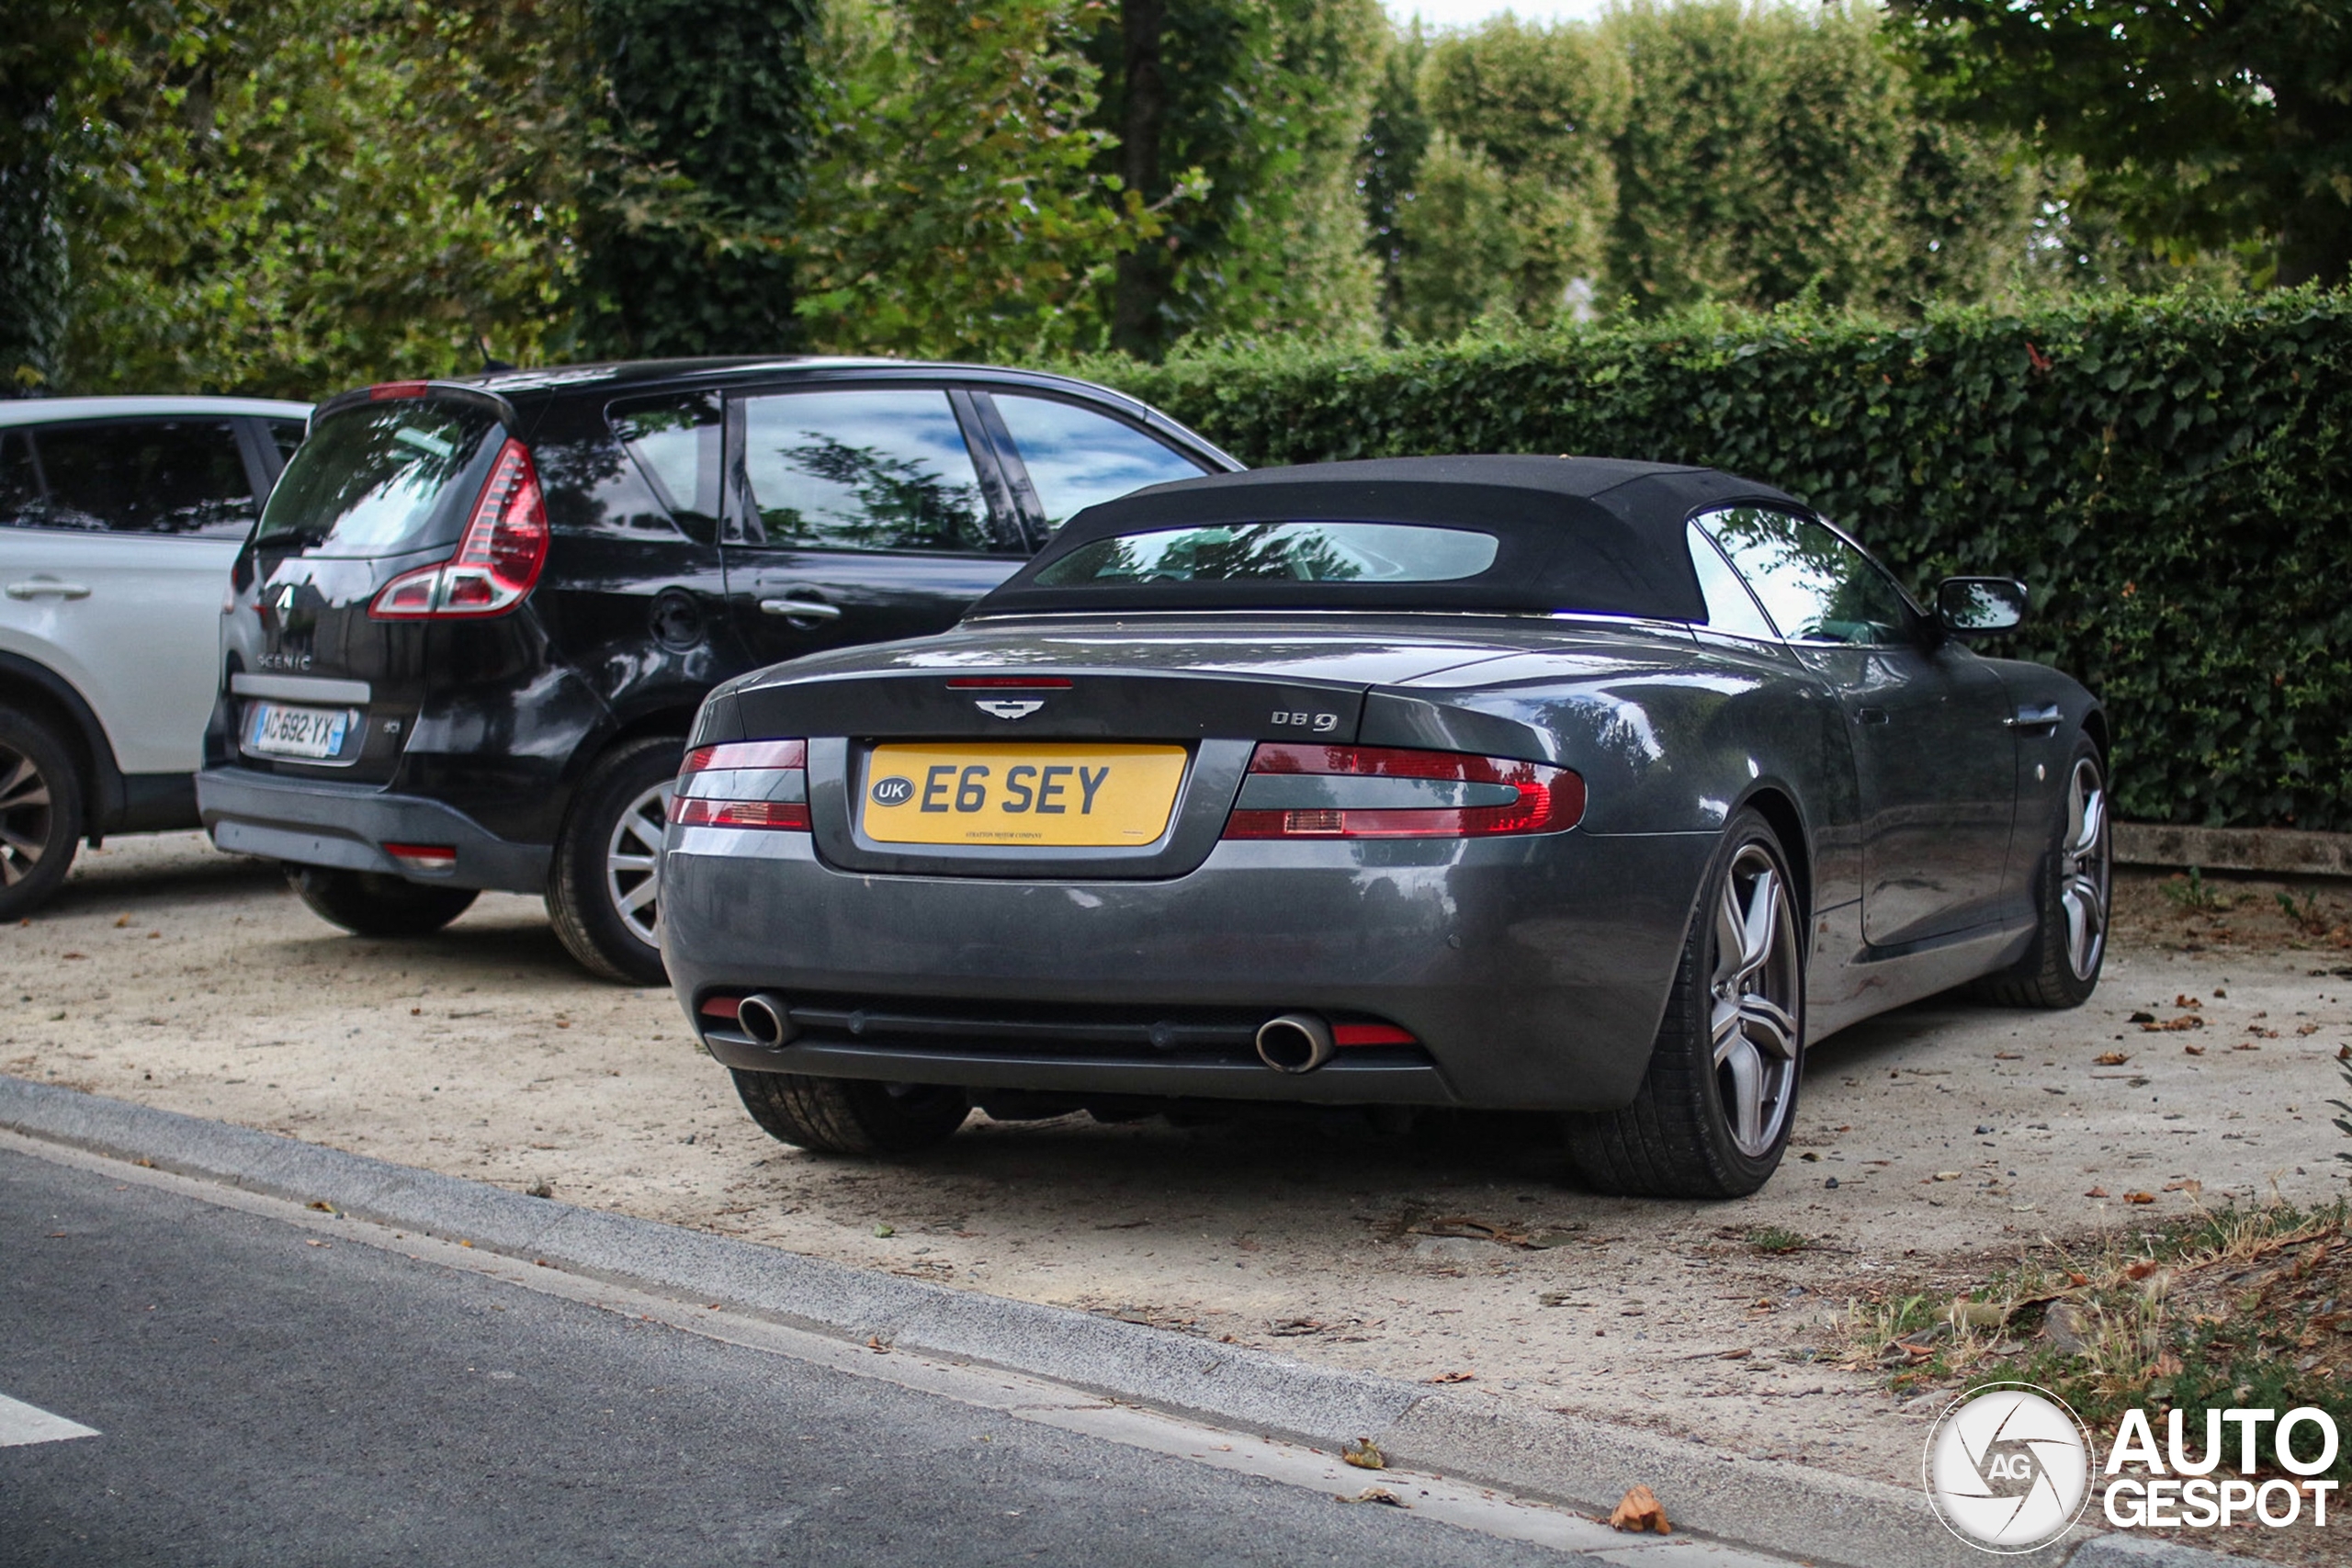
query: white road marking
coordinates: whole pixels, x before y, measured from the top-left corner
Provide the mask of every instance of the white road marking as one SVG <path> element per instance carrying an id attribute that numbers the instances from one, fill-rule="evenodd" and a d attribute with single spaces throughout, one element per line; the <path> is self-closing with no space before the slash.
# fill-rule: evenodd
<path id="1" fill-rule="evenodd" d="M 745 1348 L 782 1356 L 1035 1424 L 1333 1496 L 1355 1497 L 1369 1486 L 1392 1492 L 1419 1517 L 1455 1529 L 1586 1555 L 1587 1560 L 1648 1568 L 1803 1568 L 1783 1558 L 1713 1540 L 1624 1534 L 1572 1509 L 1466 1483 L 1400 1469 L 1369 1472 L 1294 1442 L 1218 1427 L 1113 1400 L 1050 1380 L 897 1349 L 887 1352 L 763 1319 L 567 1273 L 558 1269 L 297 1205 L 293 1201 L 116 1161 L 107 1156 L 0 1130 L 0 1148 L 134 1182 L 316 1233 Z"/>
<path id="2" fill-rule="evenodd" d="M 27 1445 L 99 1436 L 95 1429 L 0 1393 L 0 1447 Z"/>

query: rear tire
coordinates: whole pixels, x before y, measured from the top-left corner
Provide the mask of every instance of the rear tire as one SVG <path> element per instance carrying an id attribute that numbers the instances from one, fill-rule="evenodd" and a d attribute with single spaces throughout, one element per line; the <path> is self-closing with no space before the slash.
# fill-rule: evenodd
<path id="1" fill-rule="evenodd" d="M 53 894 L 69 871 L 84 831 L 84 784 L 72 752 L 44 724 L 17 709 L 0 707 L 0 919 L 20 918 L 39 907 Z"/>
<path id="2" fill-rule="evenodd" d="M 934 1146 L 956 1134 L 969 1114 L 969 1098 L 963 1089 L 735 1070 L 732 1075 L 741 1099 L 754 1121 L 776 1140 L 820 1154 L 854 1156 L 904 1156 Z"/>
<path id="3" fill-rule="evenodd" d="M 667 978 L 656 938 L 662 835 L 668 798 L 683 760 L 684 739 L 675 737 L 653 737 L 625 742 L 598 759 L 582 780 L 556 847 L 546 902 L 558 936 L 579 963 L 599 977 L 631 985 L 662 985 Z"/>
<path id="4" fill-rule="evenodd" d="M 2036 903 L 2039 919 L 2032 944 L 2017 964 L 1977 984 L 1978 994 L 1999 1005 L 2060 1010 L 2080 1006 L 2095 991 L 2102 970 L 2111 903 L 2111 844 L 2103 765 L 2096 745 L 2086 737 L 2077 741 L 2045 852 L 2036 871 Z"/>
<path id="5" fill-rule="evenodd" d="M 476 889 L 423 886 L 390 874 L 325 867 L 289 865 L 286 869 L 288 881 L 305 904 L 315 913 L 331 923 L 359 936 L 390 938 L 423 936 L 440 931 L 466 911 L 480 897 Z"/>
<path id="6" fill-rule="evenodd" d="M 1804 1059 L 1804 936 L 1785 854 L 1766 818 L 1746 808 L 1730 821 L 1692 923 L 1645 1077 L 1632 1104 L 1617 1111 L 1572 1116 L 1567 1148 L 1581 1176 L 1596 1191 L 1632 1196 L 1707 1199 L 1742 1198 L 1760 1189 L 1781 1163 L 1792 1124 Z"/>

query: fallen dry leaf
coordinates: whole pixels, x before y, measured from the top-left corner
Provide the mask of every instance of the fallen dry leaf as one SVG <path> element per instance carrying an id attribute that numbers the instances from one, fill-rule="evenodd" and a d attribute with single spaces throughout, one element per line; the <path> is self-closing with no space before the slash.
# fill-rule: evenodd
<path id="1" fill-rule="evenodd" d="M 1468 1371 L 1457 1371 L 1434 1375 L 1423 1381 L 1430 1383 L 1441 1384 L 1464 1383 L 1476 1380 L 1476 1374 Z"/>
<path id="2" fill-rule="evenodd" d="M 2143 1032 L 2178 1032 L 2203 1028 L 2206 1021 L 2195 1014 L 2183 1014 L 2168 1021 L 2142 1022 L 2139 1026 Z"/>
<path id="3" fill-rule="evenodd" d="M 126 928 L 130 923 L 130 917 L 126 913 L 119 917 L 113 925 L 118 929 Z"/>
<path id="4" fill-rule="evenodd" d="M 1345 1463 L 1357 1468 L 1376 1471 L 1386 1469 L 1386 1458 L 1370 1438 L 1364 1437 L 1344 1449 L 1341 1457 Z"/>
<path id="5" fill-rule="evenodd" d="M 2106 1198 L 2109 1196 L 2109 1191 L 2100 1186 L 2095 1186 L 2086 1191 L 2084 1196 L 2090 1198 Z M 2084 1282 L 2077 1276 L 2076 1283 Z"/>
<path id="6" fill-rule="evenodd" d="M 2127 1203 L 2138 1205 L 2152 1204 L 2156 1201 L 2155 1195 L 2150 1192 L 2134 1190 L 2126 1192 L 2123 1196 Z"/>
<path id="7" fill-rule="evenodd" d="M 2234 1051 L 2258 1051 L 2262 1048 L 2253 1041 L 2239 1042 L 2231 1048 Z"/>
<path id="8" fill-rule="evenodd" d="M 1638 1483 L 1629 1488 L 1612 1512 L 1609 1521 L 1612 1528 L 1622 1531 L 1639 1532 L 1653 1529 L 1660 1535 L 1670 1534 L 1670 1525 L 1660 1502 L 1645 1484 Z"/>
<path id="9" fill-rule="evenodd" d="M 1335 1495 L 1335 1501 L 1344 1504 L 1374 1504 L 1406 1509 L 1411 1507 L 1393 1492 L 1384 1487 L 1371 1486 L 1353 1496 Z"/>
<path id="10" fill-rule="evenodd" d="M 2177 1008 L 2191 1010 L 2200 1009 L 2202 1004 L 2200 999 L 2182 994 L 2176 996 L 2174 1005 Z"/>
<path id="11" fill-rule="evenodd" d="M 2125 1268 L 2124 1274 L 2127 1279 L 2133 1280 L 2139 1280 L 2154 1272 L 2159 1266 L 2156 1262 L 2151 1259 L 2143 1259 L 2134 1262 Z"/>
<path id="12" fill-rule="evenodd" d="M 2099 1054 L 2095 1059 L 2098 1065 L 2106 1066 L 2119 1066 L 2126 1064 L 2131 1058 L 2128 1053 L 2111 1050 Z"/>
<path id="13" fill-rule="evenodd" d="M 2184 1179 L 2165 1184 L 2164 1191 L 2184 1191 L 2192 1195 L 2202 1194 L 2202 1181 L 2195 1179 Z"/>
<path id="14" fill-rule="evenodd" d="M 2205 1047 L 2193 1043 L 2184 1045 L 2185 1054 L 2193 1056 L 2200 1056 L 2205 1054 Z"/>

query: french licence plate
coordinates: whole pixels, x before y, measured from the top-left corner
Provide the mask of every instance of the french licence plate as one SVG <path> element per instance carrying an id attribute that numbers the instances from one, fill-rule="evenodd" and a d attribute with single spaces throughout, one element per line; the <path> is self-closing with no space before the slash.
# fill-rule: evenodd
<path id="1" fill-rule="evenodd" d="M 1185 766 L 1185 747 L 1038 743 L 997 745 L 881 745 L 869 758 L 862 813 L 863 829 L 871 840 L 888 843 L 1069 846 L 1140 845 L 1157 840 L 1167 828 Z"/>
<path id="2" fill-rule="evenodd" d="M 260 753 L 312 759 L 334 758 L 342 749 L 352 717 L 350 710 L 323 710 L 289 706 L 270 703 L 257 703 L 250 712 L 245 743 L 248 750 Z"/>

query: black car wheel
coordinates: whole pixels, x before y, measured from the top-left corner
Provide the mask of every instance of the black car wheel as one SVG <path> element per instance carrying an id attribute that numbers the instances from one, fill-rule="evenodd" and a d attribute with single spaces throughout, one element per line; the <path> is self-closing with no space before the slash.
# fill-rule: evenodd
<path id="1" fill-rule="evenodd" d="M 1686 942 L 1671 997 L 1634 1102 L 1623 1110 L 1571 1119 L 1569 1150 L 1585 1181 L 1600 1190 L 1628 1195 L 1717 1199 L 1745 1196 L 1759 1189 L 1780 1164 L 1792 1123 L 1804 1057 L 1804 943 L 1785 854 L 1769 823 L 1754 810 L 1743 810 L 1731 820 Z"/>
<path id="2" fill-rule="evenodd" d="M 286 869 L 288 881 L 306 905 L 322 919 L 356 935 L 390 938 L 426 935 L 443 929 L 469 908 L 478 898 L 478 890 L 420 885 L 389 874 L 288 864 Z"/>
<path id="3" fill-rule="evenodd" d="M 40 905 L 53 893 L 70 869 L 83 829 L 82 782 L 72 754 L 43 724 L 19 711 L 0 707 L 0 918 L 18 918 Z"/>
<path id="4" fill-rule="evenodd" d="M 961 1088 L 899 1084 L 735 1070 L 732 1077 L 746 1109 L 762 1128 L 777 1140 L 817 1153 L 842 1156 L 896 1156 L 914 1153 L 944 1142 L 959 1129 L 969 1113 L 969 1097 Z"/>
<path id="5" fill-rule="evenodd" d="M 565 946 L 585 968 L 604 978 L 636 985 L 659 985 L 667 980 L 658 944 L 658 896 L 662 839 L 668 803 L 683 757 L 684 741 L 673 736 L 628 741 L 599 759 L 582 783 L 557 846 L 548 897 L 551 919 Z"/>
<path id="6" fill-rule="evenodd" d="M 1981 989 L 1988 998 L 2006 1005 L 2053 1009 L 2079 1007 L 2096 989 L 2103 964 L 2110 909 L 2112 853 L 2104 773 L 2096 745 L 2086 738 L 2077 742 L 2046 852 L 2037 872 L 2038 924 L 2032 945 L 2015 966 L 1983 982 Z"/>

